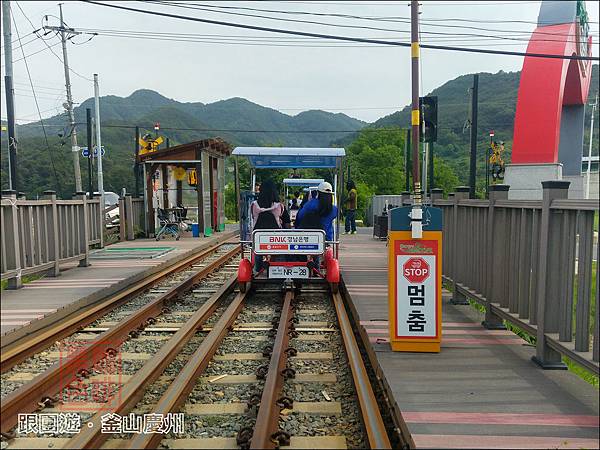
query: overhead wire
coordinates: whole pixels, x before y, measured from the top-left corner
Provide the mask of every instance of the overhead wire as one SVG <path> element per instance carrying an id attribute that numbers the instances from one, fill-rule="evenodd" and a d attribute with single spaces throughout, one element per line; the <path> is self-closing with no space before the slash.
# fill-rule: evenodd
<path id="1" fill-rule="evenodd" d="M 45 44 L 47 47 L 54 55 L 60 62 L 64 64 L 63 60 L 51 47 L 55 46 L 48 46 L 48 44 L 45 39 L 44 39 L 38 35 L 36 31 L 37 31 L 35 27 L 31 21 L 24 12 L 20 5 L 18 1 L 16 2 L 15 2 L 22 13 L 35 31 L 34 32 Z M 93 80 L 82 75 L 70 67 L 69 66 L 68 70 L 77 76 L 83 79 L 91 82 Z"/>
<path id="2" fill-rule="evenodd" d="M 146 1 L 146 3 L 155 3 L 194 9 L 192 6 L 204 8 L 215 8 L 225 10 L 242 10 L 290 15 L 305 15 L 321 17 L 326 17 L 343 18 L 381 22 L 403 23 L 410 24 L 410 17 L 394 16 L 390 17 L 364 16 L 348 14 L 301 11 L 279 10 L 235 6 L 213 5 L 204 3 L 190 2 L 182 2 L 161 0 L 159 1 Z M 420 27 L 434 27 L 453 28 L 470 29 L 482 31 L 508 33 L 526 33 L 530 34 L 530 31 L 524 30 L 498 29 L 492 29 L 480 27 L 459 25 L 437 24 L 438 23 L 428 24 L 429 20 L 424 18 L 420 18 Z M 538 33 L 556 36 L 558 33 L 542 32 Z M 214 13 L 219 11 L 210 10 Z M 325 24 L 328 25 L 336 26 L 332 24 Z M 256 16 L 262 18 L 266 17 Z"/>
<path id="3" fill-rule="evenodd" d="M 208 24 L 275 33 L 313 37 L 325 38 L 333 40 L 368 43 L 391 45 L 401 47 L 410 47 L 410 43 L 377 40 L 364 38 L 316 33 L 259 26 L 214 20 L 155 11 L 144 10 L 113 4 L 109 4 L 91 0 L 81 0 L 87 3 L 127 11 L 191 21 Z M 552 59 L 585 60 L 600 61 L 600 58 L 596 57 L 576 55 L 565 55 L 509 51 L 485 49 L 424 44 L 422 48 L 463 52 L 518 56 L 526 56 Z"/>
<path id="4" fill-rule="evenodd" d="M 54 176 L 57 192 L 61 192 L 62 190 L 55 166 L 54 157 L 53 152 L 49 144 L 47 133 L 41 113 L 37 97 L 31 76 L 27 60 L 23 49 L 21 46 L 21 50 L 23 55 L 24 62 L 28 76 L 36 107 L 42 128 L 44 136 L 45 142 Z M 17 25 L 13 14 L 12 18 L 16 33 L 19 40 L 20 40 L 20 37 Z M 21 11 L 26 18 L 27 17 L 21 8 Z"/>
<path id="5" fill-rule="evenodd" d="M 400 33 L 411 33 L 407 30 L 399 30 L 395 29 L 342 24 L 337 24 L 325 22 L 283 18 L 227 11 L 228 10 L 220 11 L 204 7 L 197 7 L 187 3 L 183 4 L 179 3 L 159 0 L 137 0 L 143 3 L 157 4 L 161 5 L 170 6 L 186 9 L 232 15 L 244 17 L 249 17 L 286 22 L 313 24 L 335 27 L 370 30 Z M 506 36 L 478 34 L 476 33 L 453 33 L 430 31 L 423 31 L 423 35 L 447 36 L 484 37 L 502 40 L 523 40 L 518 38 Z M 557 37 L 555 33 L 548 33 L 540 31 L 538 34 L 542 35 L 547 34 Z M 476 28 L 482 30 L 487 30 L 483 28 Z M 442 25 L 430 25 L 433 26 L 444 26 Z"/>

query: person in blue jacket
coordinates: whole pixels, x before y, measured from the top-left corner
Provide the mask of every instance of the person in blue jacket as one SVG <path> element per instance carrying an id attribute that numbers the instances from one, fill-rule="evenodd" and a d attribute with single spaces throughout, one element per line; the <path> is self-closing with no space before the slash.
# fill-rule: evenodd
<path id="1" fill-rule="evenodd" d="M 321 182 L 318 187 L 318 194 L 317 198 L 313 198 L 300 209 L 296 217 L 295 228 L 316 229 L 321 229 L 325 231 L 327 241 L 333 241 L 333 220 L 338 216 L 338 210 L 337 206 L 333 204 L 333 192 L 331 184 L 327 182 Z"/>

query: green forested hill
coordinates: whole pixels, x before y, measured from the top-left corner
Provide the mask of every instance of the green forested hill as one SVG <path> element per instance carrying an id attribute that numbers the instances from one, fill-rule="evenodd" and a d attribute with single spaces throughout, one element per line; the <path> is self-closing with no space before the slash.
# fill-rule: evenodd
<path id="1" fill-rule="evenodd" d="M 468 180 L 470 130 L 467 125 L 470 114 L 470 95 L 469 90 L 472 86 L 473 74 L 468 74 L 447 82 L 429 94 L 438 96 L 438 141 L 434 145 L 434 154 L 447 162 L 455 172 L 464 185 Z M 478 170 L 481 174 L 485 163 L 484 154 L 489 142 L 489 131 L 494 129 L 496 141 L 505 141 L 507 150 L 506 161 L 510 162 L 510 151 L 512 147 L 514 118 L 519 84 L 520 72 L 505 72 L 501 71 L 495 74 L 479 73 L 478 130 Z M 380 119 L 370 126 L 375 128 L 408 127 L 410 123 L 410 107 L 408 106 L 402 110 Z M 598 90 L 598 65 L 593 65 L 592 77 L 588 103 L 592 103 Z M 587 153 L 587 146 L 589 142 L 590 107 L 586 107 L 584 145 Z M 598 127 L 595 125 L 593 149 L 594 154 L 598 154 Z M 343 138 L 349 141 L 353 138 Z M 479 184 L 483 183 L 482 176 Z"/>
<path id="2" fill-rule="evenodd" d="M 307 111 L 294 116 L 289 116 L 271 108 L 264 107 L 241 98 L 233 98 L 209 104 L 197 103 L 182 103 L 165 97 L 151 90 L 139 90 L 125 98 L 109 95 L 101 98 L 102 143 L 108 151 L 104 159 L 105 177 L 105 189 L 118 192 L 125 186 L 131 192 L 134 186 L 132 174 L 133 158 L 135 151 L 134 129 L 122 126 L 141 126 L 141 133 L 152 132 L 154 123 L 161 122 L 161 136 L 169 138 L 171 146 L 204 138 L 220 136 L 234 145 L 249 145 L 326 146 L 332 141 L 364 127 L 366 123 L 342 114 L 335 114 L 322 111 Z M 33 197 L 47 189 L 57 190 L 61 196 L 70 196 L 74 189 L 69 133 L 66 115 L 58 115 L 45 120 L 49 146 L 45 144 L 42 128 L 38 122 L 18 127 L 19 145 L 19 164 L 20 190 Z M 85 124 L 86 108 L 94 108 L 94 99 L 88 99 L 75 109 L 79 145 L 84 147 L 87 141 Z M 7 187 L 6 166 L 6 133 L 2 133 L 2 189 Z M 87 188 L 87 161 L 80 158 L 84 188 Z"/>
<path id="3" fill-rule="evenodd" d="M 118 191 L 123 187 L 133 190 L 132 168 L 135 145 L 133 129 L 111 127 L 126 125 L 141 125 L 147 133 L 157 121 L 161 123 L 161 134 L 170 139 L 172 145 L 208 137 L 220 136 L 235 145 L 346 146 L 352 154 L 352 142 L 373 151 L 358 155 L 350 155 L 349 162 L 364 166 L 364 157 L 383 158 L 385 164 L 392 164 L 387 153 L 377 151 L 384 144 L 379 137 L 373 136 L 359 141 L 357 133 L 341 133 L 346 131 L 363 129 L 367 124 L 343 114 L 335 114 L 317 110 L 306 111 L 292 117 L 274 109 L 261 106 L 241 98 L 233 98 L 209 104 L 176 102 L 150 90 L 138 90 L 128 97 L 106 96 L 101 98 L 101 112 L 103 144 L 107 147 L 105 183 L 107 190 Z M 20 145 L 19 168 L 22 181 L 20 190 L 34 196 L 46 189 L 56 189 L 65 197 L 74 191 L 69 139 L 57 137 L 57 132 L 68 133 L 66 116 L 60 115 L 46 120 L 50 149 L 45 144 L 39 123 L 19 126 Z M 447 82 L 429 94 L 439 96 L 438 142 L 434 146 L 434 153 L 444 164 L 445 179 L 451 180 L 454 172 L 462 185 L 467 183 L 468 176 L 469 145 L 470 89 L 472 84 L 472 73 Z M 484 153 L 489 141 L 489 130 L 495 130 L 496 139 L 506 142 L 508 163 L 512 146 L 513 126 L 520 72 L 501 72 L 495 74 L 480 73 L 479 81 L 478 174 L 483 175 Z M 408 128 L 410 111 L 408 106 L 402 110 L 382 118 L 367 127 L 370 128 Z M 85 107 L 93 108 L 93 99 L 88 99 L 75 109 L 77 123 L 85 123 Z M 598 90 L 598 65 L 594 65 L 588 102 L 592 102 Z M 6 133 L 2 133 L 2 187 L 6 187 Z M 386 144 L 398 148 L 401 155 L 402 136 L 392 131 Z M 587 153 L 590 112 L 589 106 L 586 110 L 584 145 Z M 597 120 L 594 135 L 594 154 L 598 154 L 598 131 L 600 124 Z M 85 126 L 78 127 L 80 145 L 86 145 Z M 84 187 L 87 180 L 87 163 L 81 159 Z M 202 129 L 207 131 L 172 130 L 168 128 Z M 373 161 L 369 168 L 381 167 L 381 161 Z M 479 175 L 479 190 L 482 190 L 484 177 Z M 376 189 L 374 184 L 371 188 L 385 192 L 389 190 L 380 186 Z M 318 132 L 319 130 L 340 131 L 335 133 Z M 52 166 L 51 153 L 57 177 Z"/>

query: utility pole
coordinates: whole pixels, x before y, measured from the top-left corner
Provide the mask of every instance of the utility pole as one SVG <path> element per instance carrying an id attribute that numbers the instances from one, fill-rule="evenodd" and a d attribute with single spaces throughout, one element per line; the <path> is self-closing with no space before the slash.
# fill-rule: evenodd
<path id="1" fill-rule="evenodd" d="M 434 142 L 430 142 L 429 144 L 428 142 L 428 174 L 429 182 L 428 180 L 429 192 L 431 193 L 432 189 L 436 188 L 435 187 L 434 182 L 434 158 L 433 156 Z"/>
<path id="2" fill-rule="evenodd" d="M 478 74 L 474 74 L 473 79 L 471 117 L 470 151 L 470 161 L 469 184 L 470 189 L 469 196 L 471 199 L 475 199 L 476 169 L 477 145 L 477 124 L 478 102 Z"/>
<path id="3" fill-rule="evenodd" d="M 404 159 L 405 167 L 405 191 L 410 193 L 410 161 L 411 139 L 411 130 L 406 128 L 405 139 L 405 161 Z"/>
<path id="4" fill-rule="evenodd" d="M 422 168 L 422 177 L 421 175 L 422 183 L 422 188 L 425 198 L 426 198 L 429 191 L 428 180 L 428 173 L 429 151 L 429 143 L 425 141 L 423 148 L 422 159 L 423 157 Z"/>
<path id="5" fill-rule="evenodd" d="M 67 51 L 67 41 L 70 37 L 81 34 L 71 28 L 66 28 L 63 18 L 62 4 L 59 4 L 60 16 L 60 27 L 48 26 L 43 27 L 47 30 L 59 31 L 61 35 L 65 81 L 67 100 L 64 106 L 68 113 L 71 130 L 71 146 L 74 169 L 76 192 L 82 191 L 81 171 L 79 164 L 79 148 L 77 142 L 77 134 L 73 109 L 73 103 L 71 90 L 70 75 Z"/>
<path id="6" fill-rule="evenodd" d="M 92 164 L 93 150 L 92 137 L 93 133 L 92 122 L 91 109 L 86 107 L 87 138 L 88 156 L 88 192 L 89 198 L 93 198 L 93 177 Z"/>
<path id="7" fill-rule="evenodd" d="M 422 238 L 422 199 L 420 175 L 419 160 L 419 148 L 420 138 L 419 134 L 420 124 L 419 83 L 419 25 L 418 20 L 419 9 L 418 0 L 411 0 L 411 74 L 412 96 L 411 116 L 412 136 L 412 161 L 413 165 L 412 170 L 414 189 L 413 200 L 413 208 L 411 214 L 411 226 L 413 238 Z"/>
<path id="8" fill-rule="evenodd" d="M 15 110 L 13 80 L 12 47 L 11 18 L 11 10 L 10 1 L 2 0 L 2 7 L 5 60 L 5 92 L 7 116 L 8 140 L 9 190 L 18 191 L 17 169 L 17 141 L 15 119 Z"/>
<path id="9" fill-rule="evenodd" d="M 594 104 L 592 105 L 591 118 L 590 131 L 590 135 L 588 153 L 587 177 L 586 184 L 585 198 L 589 200 L 590 186 L 591 168 L 592 146 L 593 140 L 594 118 L 595 113 L 598 103 L 598 94 L 597 92 Z"/>
<path id="10" fill-rule="evenodd" d="M 97 159 L 98 173 L 97 177 L 98 187 L 98 192 L 100 193 L 101 205 L 102 211 L 104 207 L 104 193 L 103 178 L 101 137 L 100 116 L 99 93 L 98 74 L 94 74 L 94 85 L 95 107 L 95 114 L 96 136 Z"/>
<path id="11" fill-rule="evenodd" d="M 135 129 L 135 153 L 134 151 L 135 157 L 134 169 L 135 183 L 135 196 L 139 198 L 140 185 L 139 180 L 140 182 L 140 173 L 138 160 L 139 154 L 139 149 L 140 145 L 139 143 L 140 137 L 140 133 L 139 126 L 136 126 Z"/>

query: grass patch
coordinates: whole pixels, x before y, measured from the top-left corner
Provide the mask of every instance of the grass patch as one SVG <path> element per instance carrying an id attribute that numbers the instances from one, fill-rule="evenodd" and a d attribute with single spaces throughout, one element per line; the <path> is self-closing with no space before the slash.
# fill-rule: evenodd
<path id="1" fill-rule="evenodd" d="M 596 388 L 600 388 L 600 378 L 596 375 L 583 367 L 577 364 L 569 358 L 563 355 L 562 360 L 567 366 L 568 370 Z M 529 344 L 535 347 L 536 343 L 536 337 L 531 335 L 508 321 L 504 320 L 503 322 L 507 330 L 513 332 Z M 484 306 L 472 299 L 468 298 L 469 305 L 481 313 L 485 314 L 486 310 L 485 306 Z M 594 272 L 594 278 L 595 276 L 595 270 Z"/>
<path id="2" fill-rule="evenodd" d="M 23 284 L 26 284 L 44 277 L 44 275 L 41 275 L 37 274 L 35 275 L 29 275 L 23 276 L 21 280 Z M 2 280 L 0 283 L 0 290 L 4 290 L 7 288 L 8 284 L 8 280 Z"/>

